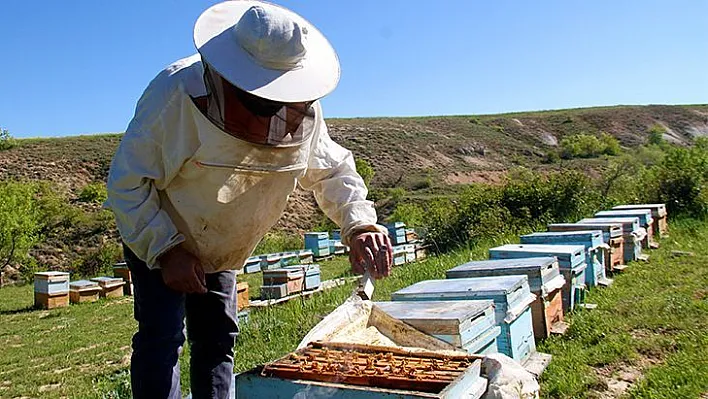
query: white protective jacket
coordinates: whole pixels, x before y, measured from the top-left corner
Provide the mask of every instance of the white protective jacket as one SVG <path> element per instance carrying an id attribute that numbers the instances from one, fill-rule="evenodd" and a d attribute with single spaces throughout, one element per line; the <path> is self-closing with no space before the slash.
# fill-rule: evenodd
<path id="1" fill-rule="evenodd" d="M 315 104 L 316 120 L 314 133 L 303 144 L 292 147 L 272 147 L 253 144 L 230 136 L 217 128 L 198 109 L 191 98 L 206 95 L 202 64 L 198 54 L 171 64 L 151 82 L 138 102 L 134 118 L 130 123 L 113 160 L 108 179 L 108 199 L 106 204 L 115 214 L 119 231 L 125 244 L 151 268 L 159 267 L 157 260 L 159 256 L 180 242 L 200 259 L 206 273 L 232 269 L 240 269 L 262 237 L 279 219 L 290 195 L 298 183 L 306 190 L 312 190 L 319 205 L 328 217 L 342 228 L 342 243 L 347 244 L 354 233 L 365 231 L 387 231 L 376 223 L 376 215 L 372 202 L 366 200 L 367 190 L 361 177 L 357 174 L 351 152 L 336 144 L 329 136 L 319 103 Z"/>

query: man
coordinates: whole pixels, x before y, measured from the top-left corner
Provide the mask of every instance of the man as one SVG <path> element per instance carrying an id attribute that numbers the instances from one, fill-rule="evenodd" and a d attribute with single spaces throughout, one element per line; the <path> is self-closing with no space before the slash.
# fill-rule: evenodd
<path id="1" fill-rule="evenodd" d="M 332 91 L 339 81 L 338 57 L 324 36 L 303 18 L 284 8 L 258 1 L 235 0 L 214 5 L 200 16 L 193 31 L 198 54 L 171 64 L 152 81 L 137 104 L 136 111 L 112 163 L 108 181 L 108 206 L 114 211 L 135 285 L 135 317 L 140 326 L 133 339 L 131 379 L 134 398 L 180 398 L 178 357 L 184 342 L 184 318 L 191 351 L 190 377 L 194 398 L 227 398 L 232 383 L 233 349 L 238 330 L 236 315 L 235 270 L 241 268 L 263 235 L 277 222 L 296 184 L 313 191 L 322 210 L 342 228 L 342 242 L 350 246 L 353 271 L 362 273 L 366 264 L 376 278 L 389 275 L 392 261 L 391 246 L 385 229 L 376 224 L 376 215 L 361 176 L 357 175 L 351 153 L 333 142 L 329 137 L 318 100 Z"/>

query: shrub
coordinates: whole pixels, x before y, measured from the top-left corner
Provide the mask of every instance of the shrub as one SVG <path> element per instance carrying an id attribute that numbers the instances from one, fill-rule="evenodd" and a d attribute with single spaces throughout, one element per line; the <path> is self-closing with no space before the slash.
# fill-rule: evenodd
<path id="1" fill-rule="evenodd" d="M 419 205 L 408 203 L 403 203 L 396 207 L 392 214 L 388 218 L 388 222 L 402 222 L 409 226 L 414 227 L 423 226 L 426 217 L 424 209 Z"/>
<path id="2" fill-rule="evenodd" d="M 74 264 L 73 272 L 79 276 L 88 278 L 101 275 L 108 275 L 112 274 L 112 266 L 123 258 L 122 247 L 114 243 L 107 243 L 96 249 L 91 250 Z"/>
<path id="3" fill-rule="evenodd" d="M 374 178 L 375 172 L 372 166 L 364 159 L 358 158 L 355 160 L 356 168 L 357 172 L 362 178 L 367 186 L 369 186 L 372 179 Z"/>
<path id="4" fill-rule="evenodd" d="M 43 223 L 43 216 L 37 200 L 38 188 L 37 184 L 4 181 L 0 183 L 0 267 L 20 261 L 25 259 L 30 248 L 38 242 Z"/>
<path id="5" fill-rule="evenodd" d="M 16 147 L 18 143 L 16 139 L 10 134 L 8 130 L 0 128 L 0 151 L 5 150 L 7 150 Z"/>
<path id="6" fill-rule="evenodd" d="M 649 144 L 656 145 L 660 145 L 664 143 L 663 135 L 666 133 L 666 129 L 662 125 L 658 124 L 653 124 L 648 130 L 648 140 Z"/>
<path id="7" fill-rule="evenodd" d="M 567 137 L 561 140 L 561 152 L 560 156 L 565 159 L 580 158 L 593 158 L 603 154 L 608 155 L 616 155 L 620 153 L 620 145 L 616 138 L 609 134 L 602 132 L 599 138 L 595 136 L 587 134 L 580 134 Z"/>
<path id="8" fill-rule="evenodd" d="M 698 217 L 705 217 L 708 213 L 708 199 L 706 193 L 708 178 L 708 146 L 700 139 L 695 147 L 689 148 L 670 148 L 661 164 L 656 167 L 657 200 L 666 203 L 671 214 Z"/>
<path id="9" fill-rule="evenodd" d="M 102 203 L 106 200 L 107 196 L 107 189 L 105 184 L 100 182 L 95 182 L 89 184 L 82 189 L 78 196 L 78 200 L 81 202 L 96 203 Z"/>

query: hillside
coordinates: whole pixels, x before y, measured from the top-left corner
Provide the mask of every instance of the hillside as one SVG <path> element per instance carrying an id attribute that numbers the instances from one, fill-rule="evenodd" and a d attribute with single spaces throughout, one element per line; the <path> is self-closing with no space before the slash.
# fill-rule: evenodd
<path id="1" fill-rule="evenodd" d="M 622 106 L 492 115 L 403 118 L 328 119 L 330 133 L 334 140 L 352 150 L 357 158 L 366 159 L 376 171 L 372 183 L 373 189 L 404 188 L 411 195 L 424 195 L 449 190 L 454 185 L 480 182 L 493 184 L 502 181 L 510 167 L 521 166 L 542 170 L 574 167 L 592 171 L 603 167 L 603 159 L 579 159 L 549 164 L 543 163 L 563 138 L 573 134 L 606 132 L 616 137 L 624 147 L 631 147 L 646 143 L 649 126 L 658 124 L 666 128 L 665 141 L 687 145 L 694 137 L 708 135 L 708 105 L 675 106 L 651 105 L 647 106 Z M 76 201 L 80 191 L 89 183 L 105 181 L 112 156 L 120 140 L 120 134 L 20 140 L 19 147 L 0 152 L 0 179 L 50 180 L 73 202 L 89 215 L 99 215 L 100 205 L 96 203 L 80 203 Z M 96 217 L 101 222 L 57 230 L 31 254 L 45 267 L 62 268 L 76 261 L 76 253 L 84 257 L 109 242 L 116 242 L 117 236 L 111 220 L 105 213 Z M 310 193 L 296 191 L 276 229 L 302 233 L 323 220 Z"/>

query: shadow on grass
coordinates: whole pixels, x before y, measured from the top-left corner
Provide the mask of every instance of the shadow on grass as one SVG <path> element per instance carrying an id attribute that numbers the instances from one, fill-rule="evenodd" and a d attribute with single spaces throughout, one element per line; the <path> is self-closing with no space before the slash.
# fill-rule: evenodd
<path id="1" fill-rule="evenodd" d="M 27 313 L 38 310 L 37 308 L 36 308 L 32 305 L 28 305 L 22 308 L 21 308 L 5 310 L 0 310 L 0 315 L 11 315 L 18 314 Z"/>

